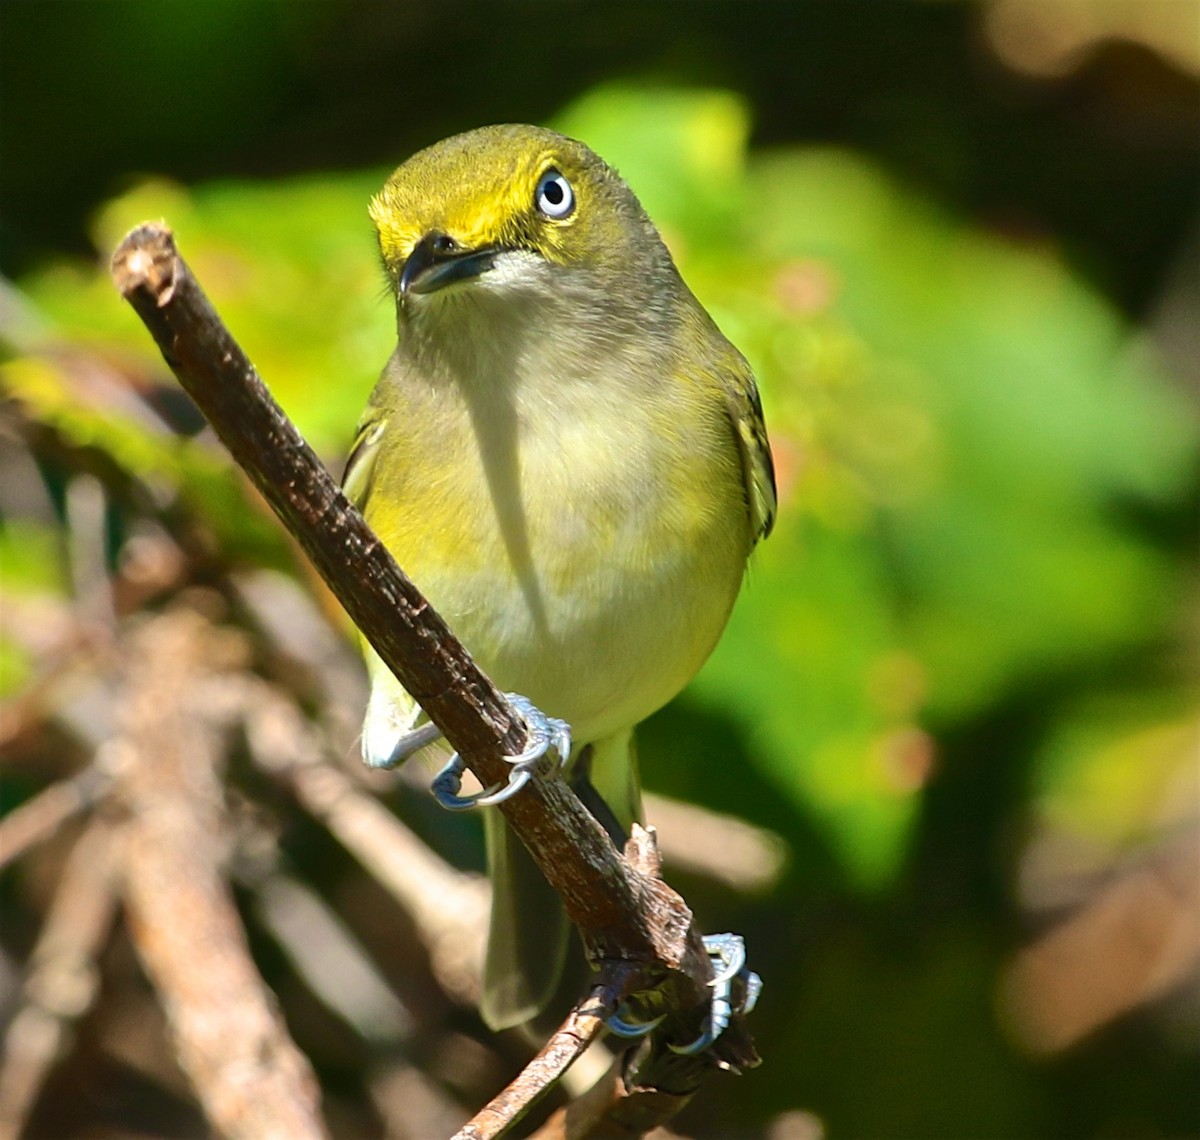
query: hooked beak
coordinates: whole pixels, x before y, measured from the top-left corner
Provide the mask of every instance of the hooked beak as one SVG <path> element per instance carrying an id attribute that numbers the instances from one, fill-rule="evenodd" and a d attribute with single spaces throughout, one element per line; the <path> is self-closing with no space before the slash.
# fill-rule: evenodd
<path id="1" fill-rule="evenodd" d="M 431 232 L 423 237 L 415 246 L 405 262 L 399 280 L 399 291 L 402 298 L 409 293 L 425 294 L 434 292 L 452 283 L 478 276 L 491 268 L 498 250 L 486 247 L 476 250 L 464 250 L 446 234 Z"/>

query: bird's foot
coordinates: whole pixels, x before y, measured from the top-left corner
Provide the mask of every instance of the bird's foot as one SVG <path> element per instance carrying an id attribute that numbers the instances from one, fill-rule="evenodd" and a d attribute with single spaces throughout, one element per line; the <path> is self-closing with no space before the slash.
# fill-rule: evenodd
<path id="1" fill-rule="evenodd" d="M 705 948 L 713 962 L 714 976 L 709 984 L 713 991 L 708 1026 L 702 1034 L 689 1044 L 682 1046 L 670 1045 L 671 1050 L 679 1054 L 694 1055 L 708 1048 L 718 1039 L 728 1026 L 733 1015 L 733 981 L 740 977 L 744 988 L 737 1010 L 739 1014 L 748 1014 L 754 1008 L 762 989 L 761 979 L 756 973 L 746 968 L 746 955 L 744 942 L 740 935 L 727 933 L 707 936 L 703 938 Z"/>
<path id="2" fill-rule="evenodd" d="M 739 1013 L 748 1014 L 755 1006 L 762 987 L 761 978 L 752 971 L 747 970 L 744 942 L 739 935 L 727 933 L 703 937 L 704 946 L 714 964 L 714 976 L 709 984 L 713 991 L 708 1026 L 702 1034 L 689 1044 L 681 1046 L 668 1045 L 677 1054 L 694 1055 L 711 1046 L 727 1028 L 733 1015 L 733 981 L 740 976 L 744 989 L 738 1008 Z M 664 1021 L 666 1014 L 645 1022 L 631 1020 L 622 1007 L 606 1020 L 606 1026 L 614 1035 L 625 1038 L 637 1038 L 649 1034 Z"/>
<path id="3" fill-rule="evenodd" d="M 517 694 L 504 694 L 520 715 L 527 729 L 528 745 L 521 753 L 504 758 L 511 768 L 507 782 L 493 786 L 468 796 L 460 795 L 461 780 L 466 768 L 460 756 L 456 752 L 431 782 L 431 790 L 440 805 L 448 810 L 459 811 L 502 803 L 521 790 L 529 781 L 543 757 L 553 750 L 560 766 L 566 762 L 571 750 L 571 735 L 569 726 L 565 721 L 545 715 L 526 698 Z"/>

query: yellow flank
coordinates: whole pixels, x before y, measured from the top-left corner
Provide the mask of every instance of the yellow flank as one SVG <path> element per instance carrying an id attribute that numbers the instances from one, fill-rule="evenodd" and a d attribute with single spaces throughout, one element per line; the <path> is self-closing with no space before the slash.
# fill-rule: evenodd
<path id="1" fill-rule="evenodd" d="M 589 743 L 609 771 L 591 773 L 622 828 L 639 814 L 629 729 L 674 697 L 705 661 L 726 623 L 752 546 L 771 526 L 775 501 L 770 455 L 751 371 L 690 293 L 633 193 L 606 164 L 580 143 L 534 127 L 506 126 L 470 132 L 425 150 L 400 167 L 370 206 L 386 270 L 396 291 L 398 342 L 363 419 L 344 482 L 383 541 L 495 682 L 572 725 L 576 757 Z M 496 1026 L 525 1020 L 547 1002 L 562 962 L 548 961 L 541 979 L 516 915 L 498 882 L 484 1014 Z M 367 761 L 381 764 L 420 712 L 370 653 L 373 693 L 363 731 Z M 499 870 L 509 876 L 515 859 L 493 843 Z M 548 935 L 547 960 L 561 958 L 562 937 Z"/>

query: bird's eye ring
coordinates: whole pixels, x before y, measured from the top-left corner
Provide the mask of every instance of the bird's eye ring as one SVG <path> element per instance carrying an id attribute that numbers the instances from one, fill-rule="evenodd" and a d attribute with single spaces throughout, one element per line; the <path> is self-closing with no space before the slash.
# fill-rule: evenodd
<path id="1" fill-rule="evenodd" d="M 558 170 L 551 168 L 542 175 L 538 182 L 535 195 L 536 208 L 544 215 L 553 219 L 562 219 L 571 213 L 575 204 L 574 192 L 569 182 Z"/>

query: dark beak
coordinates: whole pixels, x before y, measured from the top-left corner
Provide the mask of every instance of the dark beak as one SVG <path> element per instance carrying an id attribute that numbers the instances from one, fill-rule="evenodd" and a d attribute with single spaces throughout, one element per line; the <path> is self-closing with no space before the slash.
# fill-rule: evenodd
<path id="1" fill-rule="evenodd" d="M 405 262 L 399 280 L 399 292 L 402 297 L 409 293 L 424 294 L 434 292 L 452 283 L 478 276 L 492 267 L 496 253 L 495 249 L 464 250 L 445 234 L 433 232 L 424 236 L 416 245 Z"/>

